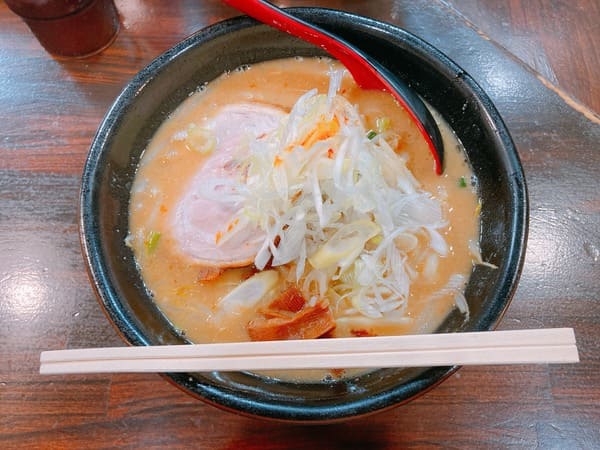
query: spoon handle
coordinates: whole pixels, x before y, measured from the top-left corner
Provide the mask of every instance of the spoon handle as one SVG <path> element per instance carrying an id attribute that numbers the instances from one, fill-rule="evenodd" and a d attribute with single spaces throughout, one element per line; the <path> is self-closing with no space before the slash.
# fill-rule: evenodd
<path id="1" fill-rule="evenodd" d="M 263 23 L 306 41 L 321 48 L 338 60 L 349 70 L 357 84 L 364 89 L 371 89 L 384 91 L 390 93 L 409 114 L 428 144 L 434 160 L 434 167 L 437 174 L 441 174 L 443 170 L 443 142 L 437 124 L 427 108 L 417 94 L 401 80 L 392 74 L 385 68 L 348 42 L 314 25 L 310 24 L 263 0 L 221 0 L 226 4 Z"/>

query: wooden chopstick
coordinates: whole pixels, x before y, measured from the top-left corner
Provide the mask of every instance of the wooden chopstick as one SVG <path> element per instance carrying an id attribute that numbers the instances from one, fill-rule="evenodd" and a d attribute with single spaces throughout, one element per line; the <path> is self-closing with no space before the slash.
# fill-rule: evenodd
<path id="1" fill-rule="evenodd" d="M 188 372 L 293 369 L 404 367 L 419 367 L 461 365 L 529 364 L 536 363 L 573 363 L 579 361 L 574 332 L 572 328 L 457 333 L 375 337 L 207 344 L 191 345 L 126 347 L 42 351 L 40 358 L 40 374 L 60 374 L 122 372 Z"/>

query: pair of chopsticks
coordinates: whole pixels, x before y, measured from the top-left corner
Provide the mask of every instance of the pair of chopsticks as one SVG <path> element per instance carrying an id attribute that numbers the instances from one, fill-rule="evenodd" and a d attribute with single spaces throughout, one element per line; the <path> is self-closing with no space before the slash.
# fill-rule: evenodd
<path id="1" fill-rule="evenodd" d="M 122 372 L 192 372 L 291 369 L 425 367 L 435 366 L 555 363 L 574 363 L 579 361 L 574 332 L 572 328 L 456 333 L 376 337 L 254 342 L 189 345 L 101 348 L 46 351 L 40 354 L 40 374 L 60 374 Z"/>

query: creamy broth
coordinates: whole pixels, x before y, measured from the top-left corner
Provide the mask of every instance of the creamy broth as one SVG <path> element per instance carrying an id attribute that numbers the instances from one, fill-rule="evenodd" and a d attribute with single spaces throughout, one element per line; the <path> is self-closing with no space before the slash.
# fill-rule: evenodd
<path id="1" fill-rule="evenodd" d="M 341 69 L 337 62 L 324 58 L 293 58 L 262 63 L 223 75 L 189 97 L 158 130 L 143 154 L 131 193 L 128 243 L 133 251 L 143 278 L 156 303 L 169 321 L 191 341 L 197 343 L 247 341 L 249 337 L 246 326 L 256 315 L 256 309 L 241 310 L 224 317 L 219 311 L 218 302 L 242 281 L 253 275 L 257 270 L 251 266 L 226 269 L 214 279 L 199 279 L 199 274 L 206 270 L 206 265 L 182 252 L 173 231 L 172 223 L 176 208 L 195 176 L 202 168 L 208 157 L 205 152 L 192 150 L 182 135 L 192 124 L 201 127 L 227 105 L 248 102 L 275 108 L 286 115 L 300 96 L 315 88 L 322 93 L 327 94 L 332 69 Z M 359 315 L 351 318 L 338 316 L 338 307 L 331 307 L 337 326 L 327 336 L 336 337 L 371 335 L 388 335 L 433 332 L 455 307 L 455 294 L 439 294 L 453 274 L 461 274 L 467 281 L 473 266 L 472 243 L 477 243 L 479 230 L 478 197 L 472 183 L 472 174 L 461 146 L 449 127 L 439 119 L 445 146 L 445 170 L 441 177 L 433 171 L 433 160 L 421 135 L 406 113 L 388 94 L 376 91 L 365 91 L 357 87 L 347 73 L 342 79 L 339 93 L 358 108 L 367 130 L 378 128 L 380 118 L 386 118 L 387 133 L 393 135 L 396 153 L 407 156 L 406 165 L 425 191 L 441 201 L 444 218 L 447 225 L 440 231 L 448 246 L 447 255 L 436 258 L 437 268 L 433 276 L 419 276 L 413 280 L 404 313 L 406 320 L 375 319 Z M 414 261 L 415 271 L 425 272 L 428 261 Z M 326 374 L 310 372 L 301 376 L 306 379 L 321 378 Z"/>

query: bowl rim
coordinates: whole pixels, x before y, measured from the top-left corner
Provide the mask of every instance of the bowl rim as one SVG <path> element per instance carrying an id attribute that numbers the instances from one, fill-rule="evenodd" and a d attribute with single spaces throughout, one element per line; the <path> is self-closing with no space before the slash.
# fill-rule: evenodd
<path id="1" fill-rule="evenodd" d="M 172 59 L 178 58 L 196 46 L 221 35 L 251 27 L 267 27 L 245 16 L 239 16 L 209 25 L 181 41 L 149 63 L 128 82 L 109 109 L 95 134 L 85 163 L 81 181 L 79 216 L 80 240 L 88 274 L 97 299 L 104 313 L 123 340 L 130 345 L 151 345 L 132 320 L 120 312 L 119 297 L 106 274 L 110 270 L 105 263 L 98 225 L 94 218 L 98 211 L 97 192 L 99 188 L 96 178 L 102 166 L 104 150 L 117 126 L 118 118 L 128 110 L 155 75 L 169 65 Z M 494 319 L 485 324 L 486 329 L 495 329 L 512 300 L 524 263 L 528 226 L 529 204 L 524 174 L 517 151 L 507 128 L 492 101 L 474 79 L 443 53 L 417 36 L 395 25 L 347 12 L 327 8 L 297 7 L 289 8 L 290 12 L 306 19 L 317 16 L 326 20 L 350 22 L 393 37 L 427 56 L 427 60 L 439 70 L 459 78 L 478 102 L 489 123 L 493 125 L 504 150 L 504 162 L 511 171 L 507 175 L 510 182 L 516 186 L 512 190 L 515 205 L 512 223 L 508 226 L 512 231 L 508 262 L 499 282 L 504 289 L 495 296 L 504 300 L 494 302 L 498 307 L 492 311 Z M 172 383 L 189 394 L 220 408 L 248 416 L 307 423 L 340 421 L 383 411 L 408 402 L 432 389 L 454 373 L 459 366 L 427 368 L 420 377 L 424 377 L 422 383 L 414 384 L 411 389 L 399 388 L 361 400 L 329 408 L 325 406 L 307 410 L 303 405 L 279 407 L 275 405 L 250 403 L 225 392 L 217 392 L 212 388 L 192 383 L 188 374 L 162 374 Z"/>

